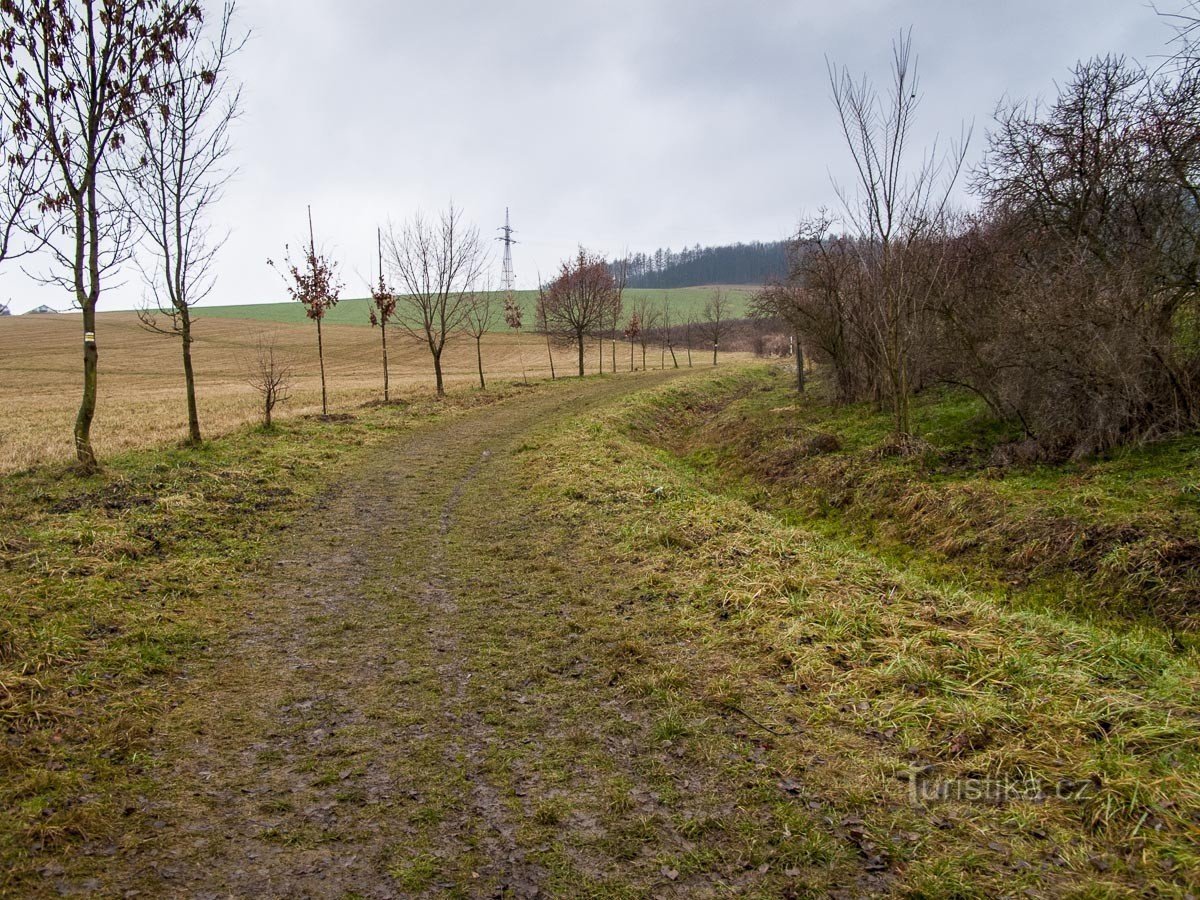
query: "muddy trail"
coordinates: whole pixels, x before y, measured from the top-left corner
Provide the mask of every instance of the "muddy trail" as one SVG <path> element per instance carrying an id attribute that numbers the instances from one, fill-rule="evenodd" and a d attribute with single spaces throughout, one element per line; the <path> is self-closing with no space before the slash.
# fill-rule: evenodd
<path id="1" fill-rule="evenodd" d="M 556 642 L 572 643 L 573 622 L 559 611 L 570 592 L 548 556 L 545 572 L 493 572 L 494 583 L 479 590 L 482 547 L 454 547 L 469 502 L 472 529 L 493 543 L 521 545 L 527 523 L 502 514 L 513 486 L 499 475 L 531 431 L 662 380 L 652 377 L 584 383 L 475 411 L 457 420 L 418 430 L 349 475 L 279 540 L 278 551 L 242 623 L 181 679 L 180 698 L 161 731 L 156 754 L 163 762 L 156 791 L 143 800 L 153 831 L 131 850 L 108 849 L 103 876 L 77 888 L 119 896 L 255 897 L 550 896 L 569 891 L 573 868 L 593 879 L 627 867 L 653 834 L 567 862 L 522 838 L 525 823 L 553 832 L 577 827 L 590 839 L 599 830 L 594 817 L 560 818 L 555 805 L 571 793 L 545 773 L 519 775 L 541 766 L 513 758 L 514 747 L 535 758 L 546 737 L 576 727 L 575 714 L 600 702 L 621 732 L 638 726 L 604 685 L 569 673 L 571 695 L 540 699 L 526 675 L 555 665 L 522 629 L 550 625 Z M 645 752 L 641 742 L 601 730 L 575 740 L 604 742 L 613 781 L 618 812 L 646 832 L 645 814 L 660 805 L 652 788 L 638 782 L 624 756 Z M 489 601 L 532 589 L 540 594 L 540 608 L 520 604 L 521 619 L 496 622 Z M 671 885 L 674 874 L 652 870 L 653 879 Z M 500 647 L 501 659 L 480 657 L 481 649 Z"/>
<path id="2" fill-rule="evenodd" d="M 297 505 L 240 577 L 198 594 L 215 636 L 155 687 L 156 709 L 169 706 L 111 806 L 114 820 L 39 867 L 21 896 L 336 898 L 657 898 L 756 897 L 1195 896 L 1195 807 L 1185 769 L 1173 784 L 1151 750 L 1128 758 L 1130 791 L 1161 790 L 1163 802 L 1116 805 L 1104 779 L 1080 780 L 1110 753 L 1089 723 L 1118 721 L 1114 709 L 1147 718 L 1144 733 L 1174 753 L 1195 743 L 1190 723 L 1192 670 L 1161 649 L 1125 650 L 1125 638 L 940 588 L 911 573 L 754 508 L 646 438 L 679 427 L 678 406 L 710 416 L 708 389 L 725 375 L 681 371 L 551 383 L 379 432 L 368 445 L 349 431 L 320 432 L 339 449 L 303 443 L 310 467 L 356 459 L 312 482 L 334 486 Z M 1033 761 L 1062 795 L 958 796 L 949 789 L 980 784 L 990 765 L 1007 778 Z"/>

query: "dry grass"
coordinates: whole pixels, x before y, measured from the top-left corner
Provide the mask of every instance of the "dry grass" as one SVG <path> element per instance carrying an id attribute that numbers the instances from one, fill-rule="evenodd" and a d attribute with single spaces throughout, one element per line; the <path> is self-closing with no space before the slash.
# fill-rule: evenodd
<path id="1" fill-rule="evenodd" d="M 693 379 L 640 394 L 619 409 L 557 428 L 525 456 L 531 505 L 566 533 L 552 551 L 562 566 L 583 572 L 612 571 L 631 606 L 652 608 L 636 654 L 658 664 L 660 675 L 642 680 L 648 695 L 678 704 L 691 746 L 717 742 L 714 715 L 775 724 L 775 732 L 755 734 L 761 766 L 781 774 L 783 788 L 818 813 L 812 827 L 844 836 L 894 895 L 929 897 L 1030 896 L 1192 896 L 1200 866 L 1200 717 L 1200 655 L 1181 649 L 1165 630 L 1081 621 L 1069 614 L 1009 608 L 988 594 L 930 582 L 918 573 L 707 487 L 686 462 L 641 440 L 647 422 L 660 422 L 690 398 L 712 397 L 722 385 Z M 683 873 L 689 859 L 669 863 Z"/>
<path id="2" fill-rule="evenodd" d="M 20 470 L 39 463 L 67 459 L 72 451 L 71 432 L 81 390 L 80 323 L 77 315 L 0 318 L 0 472 Z M 100 379 L 98 410 L 92 434 L 101 459 L 123 451 L 178 442 L 187 434 L 182 374 L 177 341 L 142 330 L 134 313 L 108 313 L 99 315 Z M 280 350 L 294 363 L 296 375 L 291 401 L 277 414 L 283 417 L 320 413 L 320 388 L 314 326 L 211 317 L 198 320 L 194 350 L 202 428 L 212 438 L 259 419 L 258 397 L 245 378 L 258 339 L 275 334 Z M 381 397 L 379 331 L 358 326 L 328 325 L 324 332 L 331 411 L 342 411 Z M 520 378 L 523 358 L 531 378 L 550 375 L 544 339 L 532 335 L 488 334 L 483 341 L 485 376 L 498 379 Z M 432 390 L 432 369 L 427 350 L 397 333 L 388 340 L 393 393 L 399 397 Z M 449 384 L 473 384 L 476 379 L 474 341 L 461 337 L 448 345 L 444 365 Z M 573 372 L 573 352 L 568 348 L 556 351 L 555 364 L 560 374 Z M 618 366 L 628 366 L 628 349 L 618 346 Z M 586 358 L 589 372 L 594 371 L 597 352 L 592 346 Z"/>
<path id="3" fill-rule="evenodd" d="M 261 597 L 258 582 L 264 551 L 284 539 L 277 534 L 349 471 L 356 473 L 373 450 L 409 431 L 448 421 L 482 406 L 561 394 L 562 384 L 526 389 L 504 386 L 486 392 L 455 389 L 444 399 L 361 409 L 346 422 L 294 417 L 269 433 L 249 427 L 195 449 L 160 449 L 122 454 L 91 477 L 72 475 L 64 465 L 46 465 L 0 477 L 0 731 L 0 897 L 41 895 L 52 890 L 38 872 L 52 853 L 68 866 L 90 865 L 79 844 L 105 836 L 122 841 L 138 833 L 134 798 L 147 792 L 147 749 L 166 712 L 179 665 L 203 657 L 210 642 L 233 627 Z"/>

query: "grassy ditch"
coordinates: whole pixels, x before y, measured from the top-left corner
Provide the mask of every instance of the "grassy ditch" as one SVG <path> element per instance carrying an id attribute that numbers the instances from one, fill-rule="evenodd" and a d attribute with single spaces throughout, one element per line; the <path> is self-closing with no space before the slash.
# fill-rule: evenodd
<path id="1" fill-rule="evenodd" d="M 1181 896 L 1196 887 L 1200 861 L 1200 656 L 1167 629 L 1006 602 L 992 591 L 953 585 L 925 570 L 835 536 L 827 518 L 781 515 L 734 492 L 714 490 L 712 470 L 760 445 L 750 434 L 739 449 L 696 448 L 688 442 L 699 430 L 736 431 L 726 396 L 781 417 L 795 412 L 770 373 L 740 372 L 668 386 L 547 437 L 525 451 L 530 513 L 542 519 L 563 568 L 619 579 L 630 621 L 642 624 L 631 688 L 672 713 L 670 737 L 697 759 L 729 758 L 728 736 L 744 734 L 743 754 L 776 785 L 778 802 L 792 809 L 788 835 L 816 835 L 839 850 L 803 866 L 793 856 L 798 838 L 756 843 L 764 894 L 805 884 L 815 892 L 854 882 L 913 896 L 989 896 L 1020 893 L 1119 896 L 1134 892 Z M 868 453 L 875 425 L 860 411 L 857 432 L 839 437 L 850 453 Z M 684 854 L 663 864 L 688 876 L 718 863 Z M 1035 471 L 1027 484 L 1046 484 L 1051 475 Z M 884 467 L 917 465 L 881 459 Z M 728 474 L 740 478 L 742 460 Z"/>
<path id="2" fill-rule="evenodd" d="M 834 408 L 821 399 L 819 383 L 811 396 L 798 397 L 786 373 L 764 368 L 733 372 L 706 385 L 687 386 L 662 398 L 631 425 L 638 437 L 669 450 L 711 483 L 779 516 L 953 585 L 982 590 L 1038 608 L 1069 611 L 1082 617 L 1117 617 L 1165 628 L 1193 647 L 1200 620 L 1200 435 L 1096 458 L 1060 464 L 1021 464 L 1022 444 L 987 416 L 982 404 L 967 393 L 927 391 L 914 404 L 918 449 L 905 455 L 889 452 L 888 417 L 865 404 Z"/>

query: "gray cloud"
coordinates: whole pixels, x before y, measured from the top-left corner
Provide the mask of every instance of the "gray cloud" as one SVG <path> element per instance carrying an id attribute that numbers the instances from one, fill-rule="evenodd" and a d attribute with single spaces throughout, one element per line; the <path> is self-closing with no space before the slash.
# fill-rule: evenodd
<path id="1" fill-rule="evenodd" d="M 987 2 L 847 0 L 839 2 L 550 2 L 523 0 L 504 4 L 305 0 L 244 0 L 240 18 L 255 34 L 235 66 L 246 83 L 245 114 L 236 131 L 238 175 L 215 215 L 233 231 L 221 258 L 212 304 L 282 300 L 280 281 L 264 262 L 304 232 L 305 205 L 312 203 L 319 234 L 341 262 L 349 295 L 361 294 L 373 263 L 374 227 L 455 201 L 489 235 L 510 205 L 520 244 L 514 252 L 518 280 L 527 287 L 579 242 L 604 252 L 785 236 L 803 212 L 836 202 L 829 179 L 849 177 L 828 97 L 825 58 L 885 78 L 891 39 L 907 25 L 913 25 L 924 87 L 920 140 L 957 132 L 964 121 L 977 125 L 972 158 L 977 158 L 992 109 L 999 98 L 1047 95 L 1078 58 L 1114 51 L 1146 60 L 1164 52 L 1170 31 L 1141 0 L 1079 0 Z M 17 311 L 45 302 L 65 309 L 68 296 L 33 285 L 9 264 L 0 275 L 0 298 L 12 297 Z M 101 310 L 135 306 L 141 294 L 132 271 L 124 286 L 102 300 Z"/>

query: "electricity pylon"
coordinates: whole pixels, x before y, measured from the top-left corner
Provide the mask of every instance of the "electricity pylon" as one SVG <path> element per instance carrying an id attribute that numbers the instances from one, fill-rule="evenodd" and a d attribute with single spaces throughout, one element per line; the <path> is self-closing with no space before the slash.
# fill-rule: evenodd
<path id="1" fill-rule="evenodd" d="M 511 248 L 513 244 L 517 243 L 512 236 L 515 232 L 510 224 L 509 211 L 506 206 L 505 226 L 497 229 L 503 234 L 496 239 L 504 243 L 502 284 L 507 300 L 511 302 L 514 289 L 514 278 Z"/>

